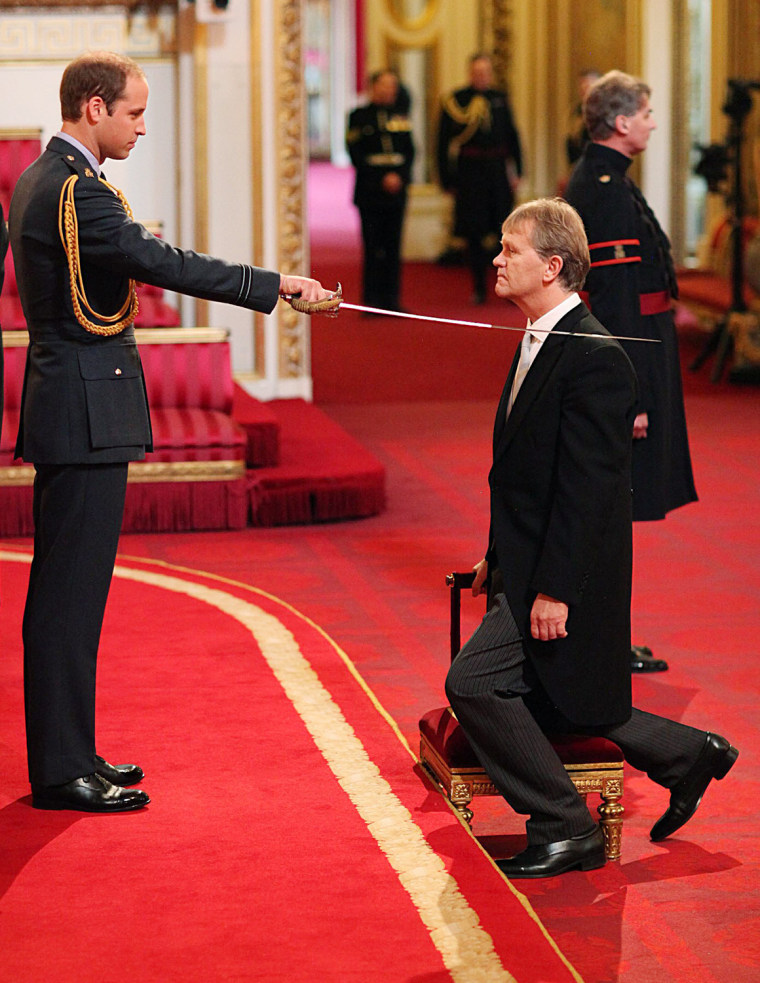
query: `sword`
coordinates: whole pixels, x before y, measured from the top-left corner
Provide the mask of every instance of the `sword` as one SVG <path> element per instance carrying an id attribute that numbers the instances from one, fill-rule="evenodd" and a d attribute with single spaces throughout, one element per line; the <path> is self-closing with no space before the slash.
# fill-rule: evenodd
<path id="1" fill-rule="evenodd" d="M 519 332 L 523 334 L 529 330 L 533 333 L 546 335 L 550 334 L 584 338 L 610 337 L 616 340 L 635 341 L 660 344 L 661 340 L 657 339 L 615 335 L 600 335 L 596 333 L 573 332 L 553 329 L 520 327 L 457 319 L 395 311 L 351 303 L 342 300 L 342 287 L 338 283 L 338 287 L 332 296 L 325 301 L 317 302 L 303 302 L 297 294 L 284 294 L 280 296 L 301 313 L 315 314 L 322 313 L 333 317 L 337 316 L 339 309 L 343 308 L 360 312 L 384 316 L 492 330 Z"/>

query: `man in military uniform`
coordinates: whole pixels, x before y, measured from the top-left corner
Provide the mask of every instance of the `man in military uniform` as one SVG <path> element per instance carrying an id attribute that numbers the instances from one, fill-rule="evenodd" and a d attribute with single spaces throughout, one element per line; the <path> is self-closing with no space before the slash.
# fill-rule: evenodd
<path id="1" fill-rule="evenodd" d="M 399 79 L 391 70 L 381 70 L 370 77 L 370 102 L 352 111 L 348 120 L 346 143 L 356 174 L 354 201 L 360 213 L 364 253 L 363 268 L 363 303 L 367 306 L 399 311 L 400 295 L 401 235 L 415 150 L 408 116 L 403 112 L 405 101 L 399 99 Z"/>
<path id="2" fill-rule="evenodd" d="M 107 183 L 99 167 L 106 159 L 126 159 L 145 129 L 148 86 L 141 68 L 130 59 L 107 52 L 84 55 L 68 65 L 61 82 L 62 129 L 18 180 L 11 203 L 9 223 L 19 294 L 30 334 L 16 454 L 35 465 L 34 501 L 34 551 L 23 623 L 25 703 L 29 772 L 34 807 L 104 813 L 139 809 L 150 800 L 145 792 L 130 788 L 144 777 L 138 765 L 113 766 L 95 752 L 95 682 L 98 645 L 121 526 L 129 461 L 142 459 L 153 444 L 143 373 L 132 324 L 137 308 L 135 281 L 270 313 L 280 294 L 300 294 L 308 302 L 330 297 L 317 281 L 224 261 L 171 247 L 133 220 L 123 196 Z"/>
<path id="3" fill-rule="evenodd" d="M 444 99 L 439 124 L 437 156 L 439 179 L 443 189 L 455 195 L 455 234 L 466 237 L 473 284 L 473 303 L 485 303 L 487 272 L 490 266 L 493 244 L 499 241 L 502 223 L 514 206 L 514 190 L 522 172 L 521 145 L 506 94 L 494 88 L 492 62 L 489 56 L 477 53 L 471 57 L 469 64 L 469 85 L 452 93 Z M 494 243 L 483 243 L 489 236 Z"/>
<path id="4" fill-rule="evenodd" d="M 633 521 L 662 520 L 669 511 L 696 500 L 685 418 L 677 338 L 672 309 L 677 287 L 669 241 L 637 186 L 626 174 L 633 158 L 645 150 L 655 124 L 649 102 L 650 88 L 644 83 L 616 70 L 600 78 L 589 90 L 584 105 L 585 120 L 591 139 L 570 177 L 565 197 L 579 212 L 587 232 L 592 263 L 585 285 L 590 310 L 613 334 L 658 340 L 660 344 L 622 343 L 635 368 L 641 390 L 633 430 Z M 666 661 L 653 658 L 648 648 L 634 645 L 630 659 L 633 672 L 661 671 L 668 668 Z"/>

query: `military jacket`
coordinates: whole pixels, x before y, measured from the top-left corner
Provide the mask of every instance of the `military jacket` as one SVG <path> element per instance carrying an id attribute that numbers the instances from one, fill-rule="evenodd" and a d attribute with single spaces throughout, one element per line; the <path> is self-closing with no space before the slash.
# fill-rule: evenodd
<path id="1" fill-rule="evenodd" d="M 522 158 L 520 141 L 506 94 L 497 90 L 478 91 L 470 86 L 454 92 L 444 99 L 439 124 L 437 155 L 438 160 L 439 178 L 443 187 L 447 189 L 456 186 L 458 160 L 462 157 L 474 159 L 512 161 L 517 175 L 522 174 Z"/>
<path id="2" fill-rule="evenodd" d="M 358 207 L 391 207 L 395 202 L 400 208 L 405 204 L 407 187 L 411 180 L 411 173 L 415 152 L 410 120 L 406 115 L 394 112 L 392 108 L 369 104 L 354 110 L 349 116 L 346 137 L 346 144 L 352 163 L 356 170 L 354 202 Z M 404 186 L 400 194 L 391 195 L 382 188 L 383 177 L 391 171 L 400 175 Z"/>

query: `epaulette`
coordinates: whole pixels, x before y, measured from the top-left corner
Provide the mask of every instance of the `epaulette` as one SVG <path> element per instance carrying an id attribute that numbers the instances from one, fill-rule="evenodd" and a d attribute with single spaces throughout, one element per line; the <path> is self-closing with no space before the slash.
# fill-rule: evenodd
<path id="1" fill-rule="evenodd" d="M 88 180 L 98 180 L 98 175 L 88 163 L 76 157 L 72 154 L 62 154 L 62 158 L 71 171 L 79 177 Z"/>

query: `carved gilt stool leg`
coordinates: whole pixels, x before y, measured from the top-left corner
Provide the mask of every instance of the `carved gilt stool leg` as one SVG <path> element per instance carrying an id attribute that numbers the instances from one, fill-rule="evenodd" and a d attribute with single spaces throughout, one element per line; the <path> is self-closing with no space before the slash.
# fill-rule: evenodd
<path id="1" fill-rule="evenodd" d="M 597 810 L 600 816 L 600 824 L 603 832 L 605 844 L 605 852 L 607 860 L 619 860 L 621 855 L 621 845 L 624 808 L 620 800 L 622 796 L 622 782 L 618 779 L 605 780 L 601 794 L 602 801 Z"/>
<path id="2" fill-rule="evenodd" d="M 472 787 L 470 783 L 452 781 L 450 788 L 449 799 L 459 813 L 468 825 L 471 825 L 473 813 L 469 806 L 472 799 Z"/>

